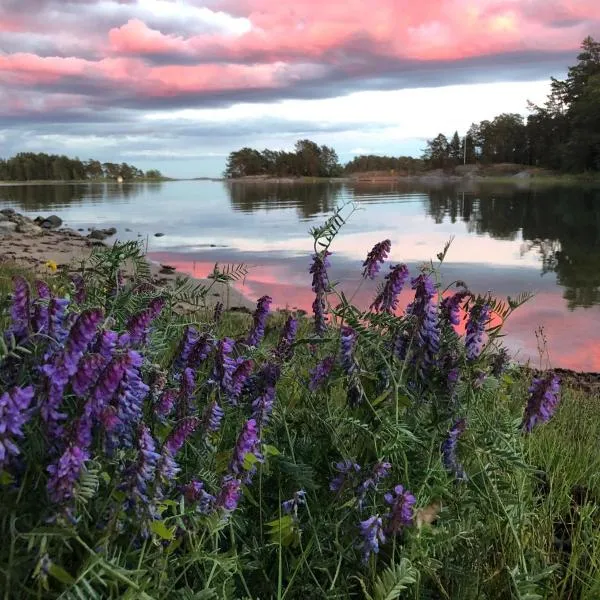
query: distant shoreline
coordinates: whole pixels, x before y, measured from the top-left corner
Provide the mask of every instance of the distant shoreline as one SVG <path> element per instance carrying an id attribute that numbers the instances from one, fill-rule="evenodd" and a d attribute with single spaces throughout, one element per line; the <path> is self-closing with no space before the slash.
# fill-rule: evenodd
<path id="1" fill-rule="evenodd" d="M 120 182 L 114 179 L 108 178 L 73 180 L 0 180 L 0 185 L 28 185 L 59 184 L 77 184 L 100 183 L 110 183 L 118 185 L 126 184 L 139 183 L 159 182 L 176 181 L 177 179 L 166 177 L 162 177 L 160 178 L 139 178 L 127 180 Z"/>

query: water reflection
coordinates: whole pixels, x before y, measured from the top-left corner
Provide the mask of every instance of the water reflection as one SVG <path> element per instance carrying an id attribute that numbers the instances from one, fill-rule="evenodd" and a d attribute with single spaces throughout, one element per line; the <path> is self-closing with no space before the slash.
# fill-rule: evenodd
<path id="1" fill-rule="evenodd" d="M 123 200 L 130 200 L 144 193 L 160 193 L 163 182 L 143 182 L 141 183 L 97 183 L 51 184 L 18 184 L 0 185 L 0 201 L 8 203 L 17 210 L 27 211 L 46 211 L 50 209 L 64 208 L 74 204 L 97 204 L 115 202 L 123 202 Z"/>
<path id="2" fill-rule="evenodd" d="M 244 212 L 253 212 L 261 210 L 271 210 L 285 208 L 296 208 L 301 219 L 309 219 L 318 214 L 331 212 L 339 202 L 344 186 L 340 183 L 312 183 L 308 184 L 298 183 L 248 183 L 224 182 L 233 209 Z"/>
<path id="3" fill-rule="evenodd" d="M 556 274 L 558 284 L 564 287 L 564 296 L 570 309 L 592 306 L 600 301 L 600 189 L 555 187 L 541 190 L 537 189 L 483 188 L 477 193 L 461 193 L 454 190 L 430 190 L 427 202 L 427 213 L 438 223 L 443 223 L 446 217 L 453 223 L 459 218 L 468 224 L 468 231 L 480 235 L 487 234 L 495 239 L 506 240 L 516 240 L 521 236 L 524 241 L 523 252 L 535 252 L 539 255 L 542 274 L 552 272 Z"/>

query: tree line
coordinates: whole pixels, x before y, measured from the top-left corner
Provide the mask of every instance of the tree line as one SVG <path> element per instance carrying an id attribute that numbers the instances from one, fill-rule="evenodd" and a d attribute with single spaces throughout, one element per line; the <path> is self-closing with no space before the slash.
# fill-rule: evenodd
<path id="1" fill-rule="evenodd" d="M 77 158 L 72 158 L 62 155 L 24 152 L 7 159 L 0 159 L 0 181 L 24 181 L 47 180 L 70 181 L 108 179 L 116 179 L 120 177 L 124 180 L 147 179 L 162 179 L 162 173 L 156 169 L 145 171 L 126 163 L 101 162 L 92 158 L 84 162 Z"/>
<path id="2" fill-rule="evenodd" d="M 423 157 L 429 168 L 448 168 L 464 163 L 513 163 L 576 172 L 600 170 L 600 43 L 588 36 L 582 44 L 577 64 L 569 68 L 566 80 L 551 79 L 551 90 L 543 107 L 528 103 L 530 113 L 527 118 L 515 113 L 504 113 L 492 119 L 473 124 L 462 139 L 457 132 L 449 139 L 442 133 L 427 142 Z"/>

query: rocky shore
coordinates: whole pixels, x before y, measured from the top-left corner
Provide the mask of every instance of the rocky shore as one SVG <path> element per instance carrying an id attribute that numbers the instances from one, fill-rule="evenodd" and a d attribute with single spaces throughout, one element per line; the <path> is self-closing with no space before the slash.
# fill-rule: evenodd
<path id="1" fill-rule="evenodd" d="M 7 208 L 0 210 L 0 263 L 11 263 L 25 267 L 41 273 L 48 273 L 48 264 L 54 264 L 60 269 L 73 270 L 81 267 L 81 263 L 89 258 L 95 246 L 104 246 L 119 238 L 117 228 L 94 229 L 86 234 L 63 226 L 62 220 L 55 215 L 33 219 Z M 149 260 L 153 282 L 157 285 L 171 285 L 179 277 L 187 277 L 200 284 L 213 286 L 207 298 L 207 303 L 210 307 L 220 301 L 227 303 L 229 308 L 251 308 L 255 305 L 238 290 L 219 283 L 214 283 L 209 279 L 192 278 L 168 265 L 159 264 Z"/>

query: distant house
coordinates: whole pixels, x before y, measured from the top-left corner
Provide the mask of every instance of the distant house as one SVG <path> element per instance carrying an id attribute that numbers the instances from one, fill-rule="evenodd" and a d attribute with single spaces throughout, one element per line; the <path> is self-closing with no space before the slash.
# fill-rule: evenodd
<path id="1" fill-rule="evenodd" d="M 117 178 L 117 183 L 123 183 L 123 178 L 120 174 Z"/>

